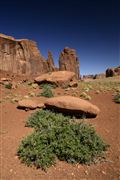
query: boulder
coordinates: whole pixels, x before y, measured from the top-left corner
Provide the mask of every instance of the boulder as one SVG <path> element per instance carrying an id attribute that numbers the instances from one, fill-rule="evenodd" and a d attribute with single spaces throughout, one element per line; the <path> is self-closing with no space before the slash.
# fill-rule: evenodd
<path id="1" fill-rule="evenodd" d="M 120 66 L 113 68 L 108 68 L 106 71 L 106 77 L 108 77 L 119 76 L 120 74 Z"/>
<path id="2" fill-rule="evenodd" d="M 69 84 L 70 87 L 77 87 L 78 85 L 78 81 L 74 80 L 76 81 L 71 81 Z"/>
<path id="3" fill-rule="evenodd" d="M 11 79 L 9 78 L 3 78 L 5 77 L 1 78 L 0 82 L 1 81 L 11 81 Z"/>
<path id="4" fill-rule="evenodd" d="M 71 81 L 75 78 L 75 74 L 74 72 L 64 71 L 56 71 L 58 72 L 47 73 L 40 76 L 36 78 L 35 77 L 35 82 L 39 83 L 43 83 L 45 82 L 54 84 L 58 85 L 62 85 Z"/>
<path id="5" fill-rule="evenodd" d="M 79 79 L 80 75 L 79 68 L 79 60 L 76 54 L 76 51 L 73 49 L 69 49 L 71 48 L 66 47 L 61 53 L 59 57 L 59 69 L 63 71 L 69 71 L 74 72 L 77 79 Z"/>
<path id="6" fill-rule="evenodd" d="M 0 84 L 6 85 L 7 84 L 11 83 L 11 79 L 9 78 L 1 78 L 0 80 Z"/>
<path id="7" fill-rule="evenodd" d="M 116 75 L 120 75 L 120 66 L 119 66 L 115 68 L 114 69 L 115 74 L 116 72 Z"/>
<path id="8" fill-rule="evenodd" d="M 85 117 L 96 117 L 98 115 L 100 111 L 98 107 L 87 101 L 76 97 L 68 96 L 61 96 L 57 97 L 54 97 L 49 99 L 45 101 L 45 107 L 49 109 L 54 109 L 60 112 L 71 114 L 79 116 L 83 117 L 81 116 L 85 115 Z"/>
<path id="9" fill-rule="evenodd" d="M 115 76 L 114 69 L 112 68 L 108 68 L 106 71 L 106 77 L 111 77 Z"/>
<path id="10" fill-rule="evenodd" d="M 42 103 L 38 103 L 32 100 L 24 99 L 26 100 L 22 100 L 18 102 L 18 106 L 16 106 L 20 109 L 30 110 L 31 109 L 32 110 L 38 108 L 43 108 L 44 106 L 44 104 Z"/>

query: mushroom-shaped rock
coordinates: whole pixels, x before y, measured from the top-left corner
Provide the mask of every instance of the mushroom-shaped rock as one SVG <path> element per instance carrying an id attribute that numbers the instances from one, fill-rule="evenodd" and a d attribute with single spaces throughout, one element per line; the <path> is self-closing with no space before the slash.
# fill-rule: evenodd
<path id="1" fill-rule="evenodd" d="M 47 73 L 40 76 L 36 78 L 35 77 L 35 82 L 39 83 L 46 82 L 54 84 L 61 85 L 65 83 L 67 83 L 71 81 L 75 78 L 75 74 L 74 72 L 66 71 L 56 71 L 58 72 Z"/>
<path id="2" fill-rule="evenodd" d="M 22 100 L 18 102 L 18 106 L 17 107 L 21 109 L 31 110 L 30 109 L 32 110 L 38 108 L 43 108 L 44 106 L 44 104 L 42 103 L 38 103 L 35 101 L 27 99 L 28 100 Z"/>
<path id="3" fill-rule="evenodd" d="M 60 96 L 58 97 L 54 97 L 49 99 L 45 101 L 45 107 L 49 109 L 54 109 L 60 112 L 76 115 L 81 116 L 85 115 L 85 117 L 96 117 L 99 113 L 100 111 L 98 107 L 87 101 L 76 97 L 68 96 Z"/>

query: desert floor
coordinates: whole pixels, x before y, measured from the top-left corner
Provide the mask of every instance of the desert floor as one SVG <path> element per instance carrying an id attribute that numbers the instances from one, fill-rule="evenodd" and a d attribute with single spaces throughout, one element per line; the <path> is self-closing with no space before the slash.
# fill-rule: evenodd
<path id="1" fill-rule="evenodd" d="M 34 89 L 29 84 L 28 86 L 26 82 L 22 82 L 16 89 L 7 89 L 2 85 L 0 83 L 0 95 L 1 93 L 0 102 L 0 160 L 0 179 L 3 180 L 65 180 L 115 180 L 120 179 L 120 142 L 119 138 L 120 132 L 120 105 L 113 101 L 113 97 L 115 93 L 114 87 L 106 89 L 102 88 L 99 92 L 96 90 L 99 90 L 99 85 L 95 86 L 95 82 L 92 89 L 86 94 L 89 94 L 91 98 L 90 102 L 96 105 L 100 108 L 100 114 L 96 118 L 92 119 L 86 119 L 87 122 L 93 124 L 98 134 L 111 146 L 106 154 L 106 158 L 105 161 L 97 164 L 89 165 L 91 166 L 78 164 L 74 165 L 64 162 L 58 161 L 55 166 L 50 167 L 46 173 L 40 169 L 36 169 L 35 167 L 27 167 L 25 164 L 21 163 L 16 154 L 19 145 L 21 140 L 26 136 L 32 132 L 32 128 L 25 127 L 25 123 L 29 115 L 35 111 L 26 111 L 17 109 L 17 103 L 15 99 L 16 98 L 24 97 L 29 96 L 30 92 L 37 93 L 41 91 L 39 88 Z M 53 89 L 55 95 L 71 95 L 78 96 L 83 90 L 81 89 L 81 85 L 79 82 L 79 87 L 75 88 L 71 88 L 68 90 L 60 88 Z M 29 98 L 34 99 L 40 102 L 44 102 L 46 98 L 42 97 L 38 97 L 34 96 Z M 119 84 L 120 82 L 120 78 L 113 80 Z M 19 78 L 14 80 L 17 84 L 19 82 Z M 100 84 L 100 88 L 103 86 Z"/>

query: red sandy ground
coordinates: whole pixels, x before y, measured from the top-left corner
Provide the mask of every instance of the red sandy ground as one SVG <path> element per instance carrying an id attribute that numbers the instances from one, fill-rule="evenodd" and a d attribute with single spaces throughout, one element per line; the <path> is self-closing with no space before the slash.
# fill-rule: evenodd
<path id="1" fill-rule="evenodd" d="M 80 164 L 73 165 L 58 161 L 55 166 L 50 167 L 47 172 L 47 173 L 39 169 L 32 167 L 28 167 L 24 164 L 20 162 L 20 161 L 16 155 L 16 152 L 21 140 L 26 136 L 32 132 L 32 129 L 25 127 L 25 122 L 28 117 L 33 111 L 26 112 L 22 110 L 18 110 L 16 107 L 17 103 L 14 104 L 9 101 L 6 101 L 0 104 L 0 123 L 1 121 L 0 128 L 0 160 L 1 158 L 0 167 L 0 180 L 97 180 L 95 179 L 102 180 L 116 180 L 120 179 L 120 143 L 119 139 L 120 131 L 120 108 L 119 104 L 114 103 L 112 99 L 113 99 L 112 92 L 108 92 L 104 93 L 97 94 L 93 93 L 91 94 L 92 98 L 91 102 L 99 107 L 101 111 L 100 115 L 94 119 L 88 119 L 87 122 L 91 123 L 95 126 L 96 130 L 109 145 L 110 143 L 110 147 L 106 155 L 106 161 L 98 164 L 88 166 L 86 165 L 78 165 Z M 0 84 L 0 88 L 1 98 L 5 98 L 6 92 L 12 91 L 13 93 L 17 93 L 25 94 L 28 90 L 24 88 L 19 88 L 15 90 L 10 90 L 6 89 Z M 44 98 L 39 98 L 39 101 L 44 101 Z M 59 94 L 62 93 L 59 89 Z"/>

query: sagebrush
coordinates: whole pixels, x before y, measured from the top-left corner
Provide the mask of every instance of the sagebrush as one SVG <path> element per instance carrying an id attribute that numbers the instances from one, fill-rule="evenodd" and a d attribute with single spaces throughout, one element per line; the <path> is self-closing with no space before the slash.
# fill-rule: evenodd
<path id="1" fill-rule="evenodd" d="M 48 97 L 49 98 L 54 96 L 52 90 L 53 86 L 49 84 L 44 84 L 40 86 L 43 88 L 42 92 L 37 96 L 41 96 Z"/>
<path id="2" fill-rule="evenodd" d="M 5 87 L 5 88 L 10 89 L 12 89 L 12 83 L 8 83 L 10 84 L 6 84 Z"/>
<path id="3" fill-rule="evenodd" d="M 116 103 L 120 103 L 120 93 L 119 93 L 115 95 L 114 100 Z"/>
<path id="4" fill-rule="evenodd" d="M 64 160 L 71 163 L 80 163 L 89 164 L 96 161 L 97 158 L 101 156 L 103 152 L 107 150 L 108 146 L 95 131 L 95 129 L 90 125 L 82 122 L 78 124 L 68 116 L 63 116 L 65 115 L 55 113 L 48 110 L 42 110 L 33 114 L 28 120 L 26 124 L 28 126 L 33 127 L 36 129 L 35 130 L 32 134 L 28 136 L 22 141 L 17 153 L 20 158 L 24 162 L 28 165 L 35 165 L 38 169 L 39 167 L 41 168 L 45 170 L 45 169 L 53 164 L 55 164 L 56 160 L 56 159 L 63 160 Z"/>

